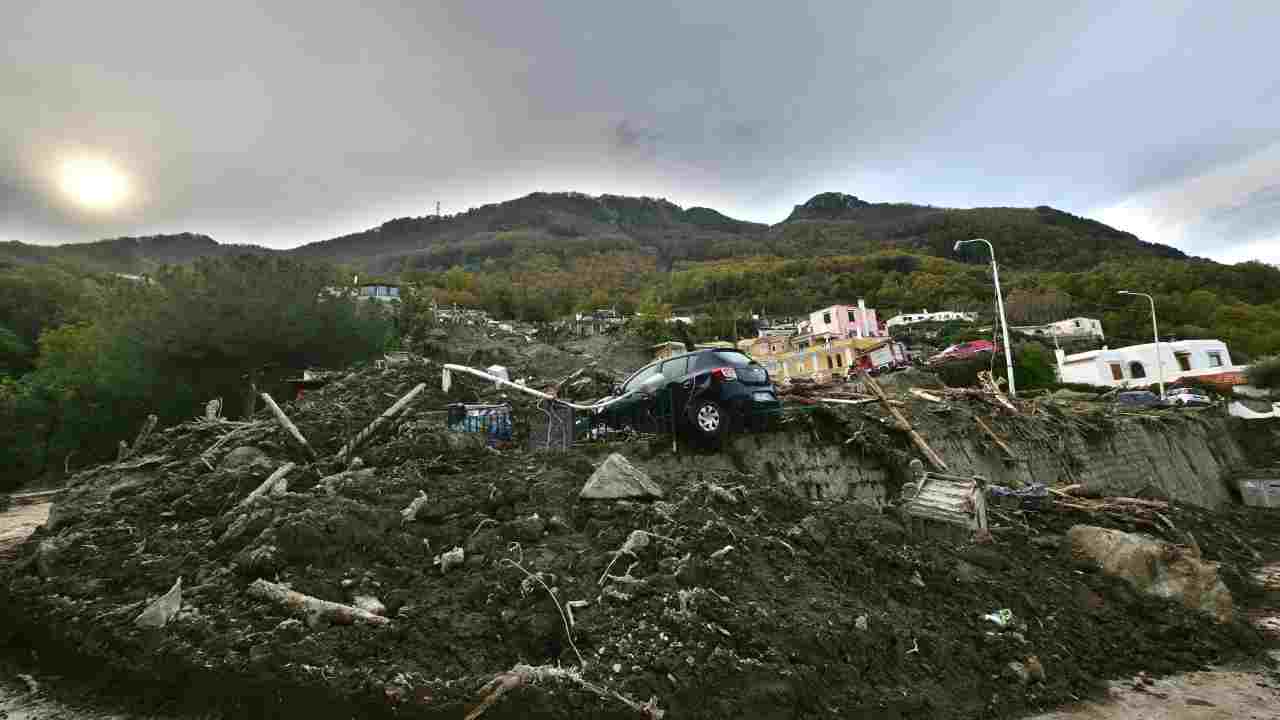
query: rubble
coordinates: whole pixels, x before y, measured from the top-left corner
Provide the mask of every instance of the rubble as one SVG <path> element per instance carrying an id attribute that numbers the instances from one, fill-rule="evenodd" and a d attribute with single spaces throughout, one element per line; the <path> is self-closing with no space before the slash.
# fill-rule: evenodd
<path id="1" fill-rule="evenodd" d="M 316 453 L 313 461 L 268 408 L 241 422 L 210 414 L 159 430 L 125 463 L 89 468 L 77 476 L 50 520 L 0 572 L 0 641 L 80 660 L 97 675 L 237 716 L 312 713 L 318 717 L 799 717 L 1012 717 L 1092 692 L 1101 680 L 1253 655 L 1262 641 L 1238 618 L 1224 624 L 1178 603 L 1135 592 L 1126 582 L 1066 562 L 1049 540 L 1082 520 L 1125 529 L 1160 512 L 1180 534 L 1194 533 L 1205 559 L 1223 563 L 1219 577 L 1234 589 L 1259 552 L 1280 552 L 1273 527 L 1256 515 L 1210 515 L 1172 501 L 1161 507 L 1071 496 L 1047 510 L 991 508 L 992 545 L 908 535 L 886 508 L 803 496 L 758 467 L 726 461 L 714 476 L 698 469 L 706 454 L 647 440 L 595 442 L 556 452 L 525 452 L 521 443 L 489 449 L 481 436 L 446 429 L 449 403 L 501 401 L 506 391 L 460 374 L 446 393 L 440 386 L 440 364 L 419 359 L 343 373 L 281 410 Z M 1002 413 L 991 428 L 1009 438 L 1023 424 L 1069 422 L 1020 400 L 1017 417 L 982 397 L 929 389 L 943 404 L 903 394 L 861 406 L 798 405 L 778 430 L 847 458 L 867 454 L 904 469 L 916 448 L 901 430 L 880 421 L 897 401 L 931 446 L 942 447 L 947 412 L 977 437 L 970 408 Z M 587 403 L 603 396 L 606 375 L 573 374 L 591 359 L 534 342 L 470 362 L 507 365 L 512 376 Z M 160 627 L 138 628 L 134 619 L 183 577 L 179 606 Z M 351 442 L 411 391 L 418 394 L 354 448 Z M 515 393 L 506 398 L 517 418 L 538 410 Z M 1003 628 L 982 617 L 1007 608 L 1014 622 Z M 904 478 L 890 471 L 884 480 L 893 502 Z M 1009 682 L 1009 663 L 1020 663 L 1030 681 Z M 959 561 L 973 567 L 969 583 L 954 579 Z"/>

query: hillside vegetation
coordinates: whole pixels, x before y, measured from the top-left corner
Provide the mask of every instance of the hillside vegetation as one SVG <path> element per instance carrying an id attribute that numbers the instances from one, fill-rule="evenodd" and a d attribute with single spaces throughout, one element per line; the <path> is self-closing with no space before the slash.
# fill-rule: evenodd
<path id="1" fill-rule="evenodd" d="M 660 199 L 539 192 L 452 216 L 395 219 L 371 230 L 283 251 L 226 245 L 196 234 L 117 239 L 55 247 L 0 243 L 0 460 L 16 481 L 58 470 L 76 450 L 78 462 L 110 454 L 115 440 L 153 411 L 167 420 L 199 413 L 198 403 L 220 395 L 235 408 L 254 372 L 347 362 L 399 343 L 399 334 L 417 328 L 430 301 L 484 308 L 499 317 L 544 322 L 578 311 L 610 306 L 649 316 L 642 325 L 652 337 L 673 331 L 659 320 L 675 311 L 708 315 L 692 331 L 705 339 L 750 333 L 752 312 L 784 317 L 862 298 L 883 317 L 926 308 L 972 310 L 990 324 L 993 300 L 988 256 L 979 244 L 954 252 L 956 240 L 985 237 L 997 247 L 1010 320 L 1032 324 L 1080 315 L 1101 318 L 1111 346 L 1150 341 L 1150 314 L 1144 300 L 1116 295 L 1122 289 L 1151 293 L 1156 299 L 1164 338 L 1217 337 L 1227 342 L 1236 362 L 1280 353 L 1280 269 L 1259 262 L 1220 265 L 1048 207 L 952 209 L 905 204 L 873 204 L 836 192 L 815 196 L 774 227 L 735 220 L 708 208 L 684 208 Z M 323 290 L 347 281 L 354 273 L 402 282 L 406 301 L 391 314 L 370 312 Z M 115 273 L 147 274 L 150 282 L 120 278 Z"/>

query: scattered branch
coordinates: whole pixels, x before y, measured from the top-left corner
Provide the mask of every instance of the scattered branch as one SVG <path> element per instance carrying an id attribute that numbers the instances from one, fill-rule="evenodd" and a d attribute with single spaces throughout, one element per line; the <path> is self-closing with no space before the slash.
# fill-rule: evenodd
<path id="1" fill-rule="evenodd" d="M 380 429 L 411 404 L 426 387 L 426 383 L 420 383 L 402 397 L 341 448 L 337 454 L 338 461 L 344 461 Z"/>
<path id="2" fill-rule="evenodd" d="M 316 459 L 317 454 L 296 426 L 288 417 L 268 393 L 261 393 L 260 396 L 273 415 L 276 421 L 297 446 L 299 446 L 310 459 Z"/>
<path id="3" fill-rule="evenodd" d="M 277 483 L 286 483 L 286 477 L 295 467 L 294 463 L 288 462 L 278 468 L 265 480 L 247 496 L 237 504 L 237 507 L 242 507 L 247 505 L 258 497 L 269 494 L 279 494 L 276 490 Z"/>
<path id="4" fill-rule="evenodd" d="M 253 596 L 272 601 L 304 617 L 312 628 L 323 623 L 342 625 L 361 624 L 386 625 L 390 623 L 389 619 L 356 607 L 323 600 L 294 591 L 286 586 L 259 578 L 248 587 L 248 593 Z"/>

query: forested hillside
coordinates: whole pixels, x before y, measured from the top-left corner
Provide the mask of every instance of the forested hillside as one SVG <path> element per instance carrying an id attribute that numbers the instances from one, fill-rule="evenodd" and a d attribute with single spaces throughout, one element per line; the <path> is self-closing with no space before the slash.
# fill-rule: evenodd
<path id="1" fill-rule="evenodd" d="M 177 234 L 140 237 L 124 237 L 87 243 L 77 243 L 55 246 L 28 245 L 20 242 L 0 242 L 0 267 L 47 264 L 71 264 L 83 269 L 100 272 L 134 274 L 152 272 L 167 264 L 186 264 L 203 257 L 223 257 L 240 254 L 265 254 L 274 252 L 260 246 L 220 244 L 206 235 L 183 233 Z"/>

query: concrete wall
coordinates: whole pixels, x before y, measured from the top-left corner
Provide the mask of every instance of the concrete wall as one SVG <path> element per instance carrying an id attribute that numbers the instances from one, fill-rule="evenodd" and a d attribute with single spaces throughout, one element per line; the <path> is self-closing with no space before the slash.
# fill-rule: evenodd
<path id="1" fill-rule="evenodd" d="M 973 471 L 1001 484 L 1039 482 L 1051 485 L 1082 484 L 1086 492 L 1122 496 L 1148 491 L 1205 507 L 1216 507 L 1233 501 L 1225 478 L 1231 470 L 1249 464 L 1249 457 L 1234 437 L 1226 417 L 1204 415 L 1165 421 L 1152 417 L 1121 418 L 1113 430 L 1089 437 L 1076 432 L 1059 432 L 1027 437 L 1017 432 L 1002 432 L 1021 461 L 1011 462 L 981 436 L 950 438 L 935 447 L 954 471 L 964 474 Z"/>
<path id="2" fill-rule="evenodd" d="M 688 477 L 700 472 L 714 475 L 720 472 L 746 472 L 763 475 L 794 490 L 798 495 L 815 500 L 836 500 L 849 499 L 879 507 L 889 498 L 888 488 L 895 485 L 890 470 L 877 460 L 842 445 L 817 442 L 810 435 L 791 432 L 777 432 L 760 434 L 745 434 L 728 441 L 721 453 L 683 451 L 675 456 L 665 449 L 640 462 L 655 478 L 667 474 L 678 474 Z"/>
<path id="3" fill-rule="evenodd" d="M 1234 502 L 1227 479 L 1231 471 L 1257 462 L 1258 451 L 1247 450 L 1232 433 L 1264 431 L 1263 423 L 1244 423 L 1204 411 L 1161 420 L 1155 417 L 1131 417 L 1118 419 L 1114 428 L 1089 436 L 1055 427 L 1038 418 L 992 418 L 990 422 L 1017 454 L 1018 461 L 1010 461 L 978 428 L 961 423 L 947 424 L 944 436 L 936 429 L 926 431 L 928 441 L 956 474 L 980 474 L 997 484 L 1016 485 L 1039 482 L 1054 486 L 1081 483 L 1087 493 L 1127 497 L 1143 491 L 1210 508 Z M 683 452 L 677 456 L 663 449 L 640 462 L 652 473 L 691 476 L 699 473 L 742 472 L 762 473 L 803 496 L 817 500 L 850 499 L 877 506 L 895 498 L 908 473 L 906 467 L 888 467 L 881 459 L 850 446 L 817 440 L 809 432 L 783 432 L 743 435 L 729 442 L 722 453 Z"/>

